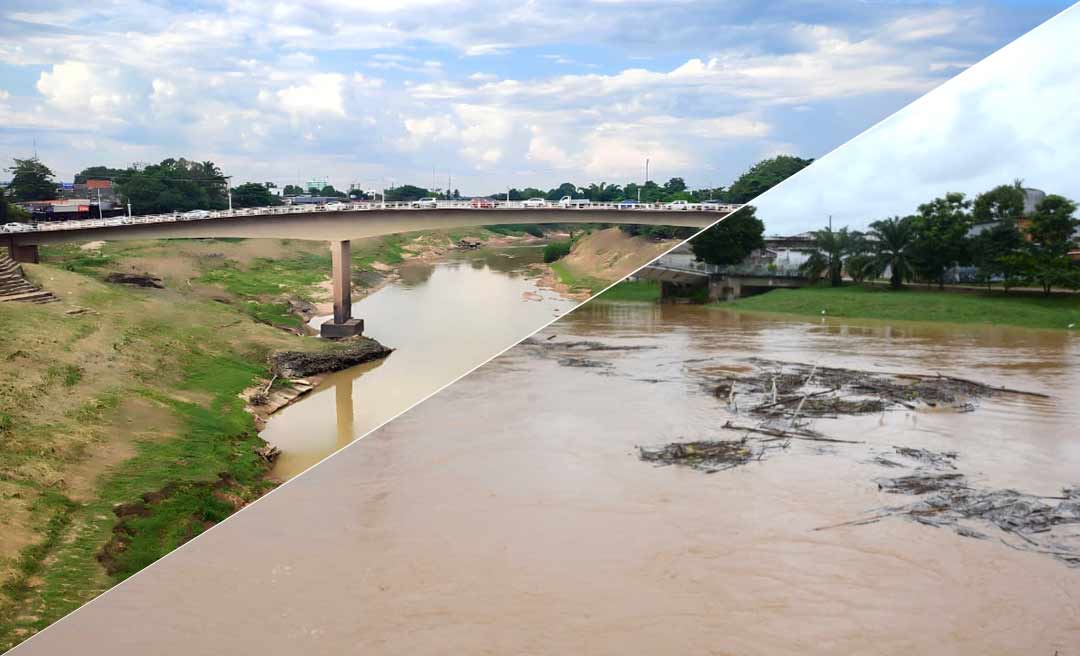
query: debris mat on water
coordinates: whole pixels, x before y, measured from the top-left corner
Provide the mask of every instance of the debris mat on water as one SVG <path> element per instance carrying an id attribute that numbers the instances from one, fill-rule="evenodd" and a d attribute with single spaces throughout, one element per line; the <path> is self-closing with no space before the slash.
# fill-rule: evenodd
<path id="1" fill-rule="evenodd" d="M 992 386 L 974 381 L 938 374 L 881 373 L 751 358 L 758 370 L 744 375 L 735 375 L 713 386 L 713 393 L 732 402 L 743 401 L 738 405 L 757 417 L 780 417 L 784 416 L 821 417 L 878 413 L 896 407 L 915 409 L 920 406 L 951 409 L 962 412 L 974 410 L 974 401 L 998 394 L 1011 394 L 1045 398 L 1045 394 Z"/>
<path id="2" fill-rule="evenodd" d="M 710 473 L 733 468 L 762 458 L 766 449 L 756 440 L 745 438 L 738 440 L 713 440 L 686 442 L 675 442 L 659 447 L 638 447 L 641 460 L 668 465 L 676 464 L 694 468 Z"/>

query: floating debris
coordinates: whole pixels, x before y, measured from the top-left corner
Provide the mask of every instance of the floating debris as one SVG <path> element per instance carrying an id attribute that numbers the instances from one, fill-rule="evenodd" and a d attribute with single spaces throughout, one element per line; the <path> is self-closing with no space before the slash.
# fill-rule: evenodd
<path id="1" fill-rule="evenodd" d="M 818 418 L 880 413 L 896 406 L 914 410 L 921 406 L 933 408 L 948 408 L 958 412 L 970 412 L 976 409 L 975 401 L 997 394 L 1014 394 L 1047 398 L 1044 394 L 1006 388 L 995 387 L 974 381 L 936 374 L 881 373 L 767 360 L 752 358 L 758 370 L 742 375 L 735 375 L 712 385 L 714 395 L 747 410 L 751 414 L 762 417 Z"/>
<path id="2" fill-rule="evenodd" d="M 761 458 L 765 450 L 755 441 L 748 438 L 737 440 L 726 440 L 683 442 L 673 442 L 658 448 L 639 447 L 639 456 L 641 460 L 669 465 L 674 464 L 687 466 L 711 473 L 733 468 Z"/>

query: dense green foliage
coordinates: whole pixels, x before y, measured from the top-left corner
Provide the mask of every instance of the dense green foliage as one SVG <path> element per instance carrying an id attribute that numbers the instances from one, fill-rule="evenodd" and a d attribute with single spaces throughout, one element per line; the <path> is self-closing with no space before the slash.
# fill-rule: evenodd
<path id="1" fill-rule="evenodd" d="M 57 187 L 52 170 L 36 158 L 36 157 L 25 159 L 14 158 L 14 165 L 6 169 L 13 174 L 11 181 L 7 189 L 7 193 L 13 201 L 25 201 L 46 200 L 55 198 Z"/>
<path id="2" fill-rule="evenodd" d="M 748 203 L 758 196 L 811 164 L 813 160 L 787 155 L 780 155 L 772 158 L 760 161 L 739 177 L 723 195 L 723 199 L 727 202 L 739 204 Z"/>
<path id="3" fill-rule="evenodd" d="M 548 243 L 544 248 L 543 259 L 544 263 L 552 263 L 564 257 L 569 254 L 574 243 L 570 240 L 562 240 Z"/>
<path id="4" fill-rule="evenodd" d="M 623 280 L 614 285 L 596 299 L 603 301 L 636 302 L 657 302 L 661 296 L 661 286 L 659 282 L 648 280 Z"/>
<path id="5" fill-rule="evenodd" d="M 282 200 L 270 191 L 270 187 L 265 184 L 257 183 L 245 183 L 232 189 L 232 204 L 234 208 L 261 207 L 278 205 L 282 204 Z"/>
<path id="6" fill-rule="evenodd" d="M 733 265 L 743 261 L 755 250 L 763 247 L 764 223 L 755 216 L 755 207 L 749 206 L 721 220 L 718 224 L 696 236 L 690 243 L 696 258 L 707 263 L 724 266 Z"/>
<path id="7" fill-rule="evenodd" d="M 1000 185 L 971 201 L 960 193 L 949 193 L 919 206 L 916 215 L 874 221 L 866 235 L 843 228 L 835 233 L 830 229 L 813 232 L 817 251 L 804 266 L 803 271 L 815 278 L 827 274 L 834 286 L 839 286 L 843 270 L 855 281 L 881 276 L 888 270 L 892 288 L 898 289 L 911 280 L 937 284 L 941 288 L 955 269 L 962 266 L 976 267 L 976 281 L 990 285 L 995 281 L 1002 282 L 1005 290 L 1017 285 L 1034 285 L 1049 294 L 1053 288 L 1080 289 L 1080 265 L 1070 259 L 1069 252 L 1078 247 L 1074 236 L 1080 223 L 1075 217 L 1077 203 L 1058 195 L 1049 195 L 1039 202 L 1030 216 L 1023 218 L 1023 190 L 1017 186 Z M 981 230 L 971 230 L 980 219 L 990 219 L 981 223 Z"/>

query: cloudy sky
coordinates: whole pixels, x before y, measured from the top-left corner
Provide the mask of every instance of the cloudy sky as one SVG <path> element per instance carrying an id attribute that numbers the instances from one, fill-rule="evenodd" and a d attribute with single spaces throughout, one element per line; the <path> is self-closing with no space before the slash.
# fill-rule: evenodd
<path id="1" fill-rule="evenodd" d="M 770 233 L 792 233 L 823 227 L 831 214 L 836 226 L 864 227 L 872 220 L 915 213 L 918 205 L 953 190 L 973 195 L 1020 178 L 1025 185 L 1080 201 L 1080 54 L 1075 42 L 1080 32 L 1080 4 L 1029 33 L 837 149 L 754 202 Z"/>
<path id="2" fill-rule="evenodd" d="M 1055 0 L 856 0 L 834 1 L 561 0 L 522 2 L 487 0 L 417 0 L 264 2 L 253 0 L 110 0 L 86 1 L 4 0 L 0 13 L 0 158 L 25 157 L 35 149 L 63 180 L 90 164 L 121 166 L 173 156 L 215 160 L 238 181 L 271 180 L 280 184 L 324 177 L 340 188 L 356 181 L 369 188 L 406 183 L 443 186 L 448 175 L 463 193 L 489 193 L 513 186 L 640 179 L 648 156 L 653 180 L 682 175 L 693 187 L 726 184 L 757 159 L 781 152 L 819 157 L 1060 11 L 1069 3 Z"/>

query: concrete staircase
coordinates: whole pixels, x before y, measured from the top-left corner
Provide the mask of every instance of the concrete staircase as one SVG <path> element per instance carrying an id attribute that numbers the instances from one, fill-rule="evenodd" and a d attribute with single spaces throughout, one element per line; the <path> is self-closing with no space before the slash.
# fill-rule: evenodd
<path id="1" fill-rule="evenodd" d="M 60 300 L 50 292 L 41 290 L 26 279 L 20 266 L 4 251 L 0 249 L 0 302 L 11 301 L 16 301 L 36 303 L 46 303 Z"/>

